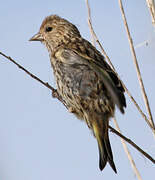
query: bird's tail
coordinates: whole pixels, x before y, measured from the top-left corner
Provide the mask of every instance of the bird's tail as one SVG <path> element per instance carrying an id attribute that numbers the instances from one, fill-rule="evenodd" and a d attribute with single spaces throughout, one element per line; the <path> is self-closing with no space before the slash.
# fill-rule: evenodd
<path id="1" fill-rule="evenodd" d="M 100 125 L 97 123 L 93 123 L 93 128 L 94 134 L 96 138 L 98 143 L 99 153 L 99 167 L 101 171 L 103 170 L 106 165 L 106 164 L 108 161 L 111 167 L 114 171 L 116 174 L 117 172 L 113 159 L 113 157 L 111 147 L 109 139 L 108 130 L 108 121 L 104 121 L 104 123 L 102 120 L 102 125 Z"/>

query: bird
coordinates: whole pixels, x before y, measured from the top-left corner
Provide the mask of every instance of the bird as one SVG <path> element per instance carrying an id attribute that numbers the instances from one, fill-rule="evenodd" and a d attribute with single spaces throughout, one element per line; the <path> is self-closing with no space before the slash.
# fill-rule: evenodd
<path id="1" fill-rule="evenodd" d="M 57 91 L 59 95 L 62 99 L 69 112 L 74 114 L 77 118 L 84 121 L 87 125 L 96 139 L 98 144 L 99 156 L 99 167 L 102 172 L 108 162 L 112 169 L 117 173 L 116 167 L 113 159 L 113 155 L 110 143 L 108 129 L 109 121 L 111 117 L 114 117 L 116 106 L 117 106 L 121 113 L 124 113 L 124 109 L 126 106 L 126 101 L 124 93 L 125 92 L 122 84 L 117 75 L 106 61 L 103 55 L 88 41 L 82 37 L 77 27 L 73 24 L 67 20 L 57 15 L 50 15 L 45 18 L 42 23 L 40 27 L 39 32 L 32 37 L 29 41 L 39 41 L 45 45 L 49 53 L 51 65 L 55 79 L 56 83 Z"/>

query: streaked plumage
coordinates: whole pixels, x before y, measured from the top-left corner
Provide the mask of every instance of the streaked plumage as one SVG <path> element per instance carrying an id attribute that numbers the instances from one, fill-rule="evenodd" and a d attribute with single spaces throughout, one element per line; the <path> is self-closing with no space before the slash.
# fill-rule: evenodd
<path id="1" fill-rule="evenodd" d="M 117 77 L 115 73 L 106 62 L 100 52 L 90 43 L 86 40 L 82 38 L 76 26 L 72 24 L 66 20 L 55 15 L 53 15 L 46 18 L 43 22 L 38 33 L 29 40 L 34 41 L 40 41 L 45 44 L 49 52 L 50 56 L 51 64 L 54 71 L 54 75 L 56 80 L 57 90 L 59 94 L 62 98 L 69 111 L 73 113 L 80 119 L 84 120 L 92 131 L 97 140 L 98 143 L 100 159 L 99 164 L 100 168 L 102 171 L 108 161 L 114 171 L 117 172 L 113 159 L 112 151 L 109 140 L 108 130 L 109 118 L 114 116 L 115 108 L 115 104 L 119 108 L 122 113 L 124 113 L 124 107 L 126 107 L 126 103 L 124 95 L 124 90 L 121 83 Z"/>

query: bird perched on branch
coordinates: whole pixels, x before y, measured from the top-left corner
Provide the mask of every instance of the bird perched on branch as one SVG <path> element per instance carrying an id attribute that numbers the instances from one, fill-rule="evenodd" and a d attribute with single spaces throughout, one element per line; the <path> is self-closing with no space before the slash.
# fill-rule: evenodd
<path id="1" fill-rule="evenodd" d="M 115 73 L 111 68 L 106 62 L 104 58 L 98 50 L 89 42 L 82 37 L 77 27 L 68 21 L 56 15 L 53 15 L 46 17 L 41 26 L 39 32 L 30 39 L 30 41 L 39 41 L 43 43 L 47 48 L 50 55 L 50 59 L 56 81 L 57 91 L 70 112 L 75 114 L 78 119 L 84 120 L 92 131 L 98 143 L 99 153 L 99 164 L 100 170 L 103 170 L 107 163 L 108 162 L 114 171 L 117 173 L 113 158 L 111 147 L 109 139 L 108 130 L 109 119 L 114 116 L 115 109 L 115 105 L 119 108 L 122 113 L 124 113 L 124 107 L 126 107 L 126 103 L 124 95 L 124 90 L 120 81 Z"/>

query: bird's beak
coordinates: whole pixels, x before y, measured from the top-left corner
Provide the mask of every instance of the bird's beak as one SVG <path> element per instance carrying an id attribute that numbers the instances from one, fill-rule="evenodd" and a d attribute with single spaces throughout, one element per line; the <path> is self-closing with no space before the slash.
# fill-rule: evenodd
<path id="1" fill-rule="evenodd" d="M 29 41 L 43 41 L 44 39 L 42 35 L 40 34 L 42 33 L 38 33 L 34 35 Z"/>

